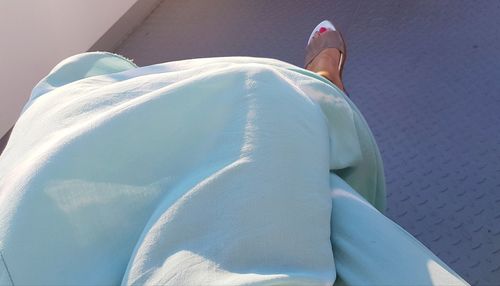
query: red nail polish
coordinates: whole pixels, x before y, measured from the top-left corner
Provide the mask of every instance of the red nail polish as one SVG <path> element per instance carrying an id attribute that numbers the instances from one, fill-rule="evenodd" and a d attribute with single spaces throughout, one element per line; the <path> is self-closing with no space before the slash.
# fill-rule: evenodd
<path id="1" fill-rule="evenodd" d="M 324 32 L 328 30 L 324 27 L 322 27 L 319 29 L 319 33 L 323 33 Z"/>

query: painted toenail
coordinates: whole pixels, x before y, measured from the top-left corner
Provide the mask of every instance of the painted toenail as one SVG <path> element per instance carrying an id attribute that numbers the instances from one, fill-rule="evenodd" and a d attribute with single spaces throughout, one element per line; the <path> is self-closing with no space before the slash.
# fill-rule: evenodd
<path id="1" fill-rule="evenodd" d="M 324 27 L 322 27 L 319 29 L 319 33 L 323 33 L 324 32 L 328 30 Z"/>

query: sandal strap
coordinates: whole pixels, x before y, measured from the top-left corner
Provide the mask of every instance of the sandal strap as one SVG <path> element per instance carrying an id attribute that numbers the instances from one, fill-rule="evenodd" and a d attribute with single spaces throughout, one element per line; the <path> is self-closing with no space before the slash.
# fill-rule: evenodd
<path id="1" fill-rule="evenodd" d="M 305 63 L 304 68 L 322 51 L 327 48 L 334 48 L 338 49 L 341 53 L 345 55 L 345 45 L 343 39 L 341 35 L 338 31 L 329 30 L 323 33 L 320 37 L 313 38 L 309 44 L 306 48 L 306 52 Z"/>

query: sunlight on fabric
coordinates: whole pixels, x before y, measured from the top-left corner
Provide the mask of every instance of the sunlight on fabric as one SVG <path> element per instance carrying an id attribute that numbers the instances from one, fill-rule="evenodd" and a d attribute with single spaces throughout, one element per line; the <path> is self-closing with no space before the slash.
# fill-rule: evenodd
<path id="1" fill-rule="evenodd" d="M 449 270 L 444 268 L 435 261 L 430 259 L 427 263 L 428 272 L 431 282 L 432 280 L 433 285 L 464 285 L 464 281 L 461 280 L 455 276 L 451 275 L 449 275 L 447 271 L 451 271 Z"/>

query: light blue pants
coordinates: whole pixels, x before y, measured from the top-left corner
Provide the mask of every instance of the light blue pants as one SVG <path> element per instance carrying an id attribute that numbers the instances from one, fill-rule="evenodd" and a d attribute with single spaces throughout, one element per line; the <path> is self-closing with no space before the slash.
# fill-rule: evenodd
<path id="1" fill-rule="evenodd" d="M 469 285 L 414 237 L 384 215 L 385 195 L 382 162 L 372 135 L 360 112 L 341 91 L 319 75 L 287 63 L 272 59 L 245 57 L 208 58 L 166 63 L 139 68 L 123 57 L 107 53 L 85 53 L 68 58 L 59 64 L 35 88 L 0 160 L 0 285 L 134 284 L 209 285 Z"/>

